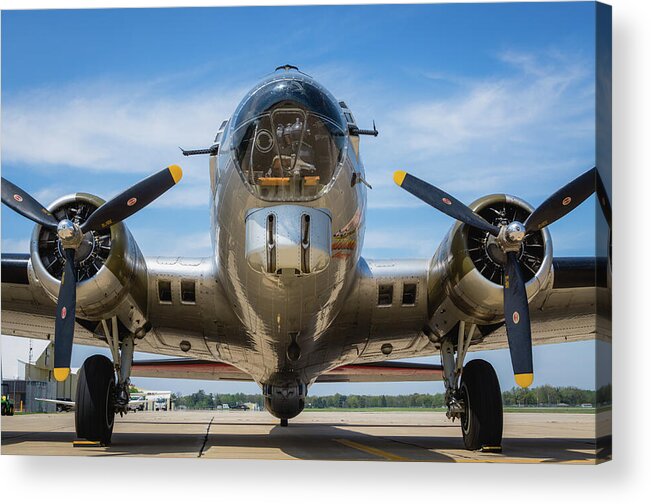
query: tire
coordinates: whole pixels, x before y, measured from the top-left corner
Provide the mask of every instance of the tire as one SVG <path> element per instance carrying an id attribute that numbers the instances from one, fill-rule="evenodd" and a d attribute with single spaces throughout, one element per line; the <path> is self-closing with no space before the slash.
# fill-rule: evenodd
<path id="1" fill-rule="evenodd" d="M 0 414 L 1 416 L 5 416 L 6 414 L 5 408 L 6 409 L 4 404 L 3 403 L 0 407 Z"/>
<path id="2" fill-rule="evenodd" d="M 6 414 L 9 416 L 13 416 L 14 414 L 14 405 L 10 405 L 8 409 L 8 413 Z"/>
<path id="3" fill-rule="evenodd" d="M 110 444 L 114 424 L 115 412 L 114 408 L 115 392 L 115 377 L 113 364 L 106 356 L 95 355 L 87 358 L 79 372 L 76 399 L 75 421 L 77 437 L 94 441 L 98 441 L 106 445 Z"/>
<path id="4" fill-rule="evenodd" d="M 288 419 L 284 418 L 283 418 L 281 419 L 280 420 L 280 426 L 283 427 L 288 427 Z"/>
<path id="5" fill-rule="evenodd" d="M 469 362 L 464 366 L 461 380 L 460 391 L 465 406 L 464 412 L 461 416 L 461 428 L 466 449 L 473 450 L 500 451 L 501 447 L 503 428 L 503 413 L 501 392 L 497 376 L 492 365 L 483 360 L 477 359 Z"/>

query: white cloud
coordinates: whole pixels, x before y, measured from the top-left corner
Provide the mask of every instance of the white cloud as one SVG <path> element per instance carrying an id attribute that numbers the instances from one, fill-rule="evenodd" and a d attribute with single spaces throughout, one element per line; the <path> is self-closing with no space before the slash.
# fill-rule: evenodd
<path id="1" fill-rule="evenodd" d="M 30 240 L 26 238 L 22 239 L 8 238 L 2 238 L 2 253 L 27 253 L 29 250 L 29 246 Z"/>
<path id="2" fill-rule="evenodd" d="M 210 144 L 222 120 L 229 117 L 243 93 L 243 89 L 228 90 L 217 88 L 172 96 L 161 94 L 155 84 L 108 86 L 102 83 L 90 83 L 86 86 L 34 90 L 4 99 L 2 119 L 3 159 L 5 163 L 17 162 L 37 166 L 60 165 L 91 171 L 151 172 L 157 167 L 167 166 L 171 157 L 178 157 L 178 146 L 206 146 Z"/>
<path id="3" fill-rule="evenodd" d="M 443 235 L 444 228 L 429 222 L 425 224 L 420 223 L 416 226 L 401 229 L 367 230 L 365 234 L 363 251 L 366 258 L 385 258 L 389 256 L 398 257 L 431 257 L 440 243 L 439 237 Z M 422 232 L 425 227 L 428 232 Z M 410 252 L 405 255 L 406 249 Z"/>
<path id="4" fill-rule="evenodd" d="M 575 133 L 585 135 L 583 120 L 593 109 L 593 101 L 586 91 L 590 69 L 580 62 L 544 58 L 544 64 L 538 56 L 510 52 L 501 56 L 501 60 L 514 66 L 514 72 L 508 77 L 485 78 L 468 82 L 457 95 L 446 99 L 420 101 L 409 106 L 395 118 L 398 129 L 406 132 L 407 146 L 420 155 L 445 152 L 458 152 L 472 147 L 475 142 L 481 142 L 481 147 L 485 148 L 487 142 L 491 142 L 492 148 L 509 146 L 518 149 L 521 143 L 531 144 L 536 138 L 530 134 L 535 131 L 551 133 L 562 124 L 564 131 L 575 131 L 576 122 L 582 126 Z"/>
<path id="5" fill-rule="evenodd" d="M 49 343 L 49 341 L 2 335 L 0 339 L 1 347 L 2 377 L 7 379 L 24 378 L 24 365 L 19 361 L 28 362 L 30 354 L 30 344 L 32 347 L 32 354 L 33 362 L 40 356 Z"/>
<path id="6" fill-rule="evenodd" d="M 168 256 L 175 257 L 179 256 L 190 257 L 206 257 L 211 255 L 212 245 L 210 233 L 207 227 L 205 231 L 181 234 L 175 229 L 154 229 L 150 227 L 143 228 L 139 226 L 130 229 L 140 248 L 145 256 Z"/>
<path id="7" fill-rule="evenodd" d="M 177 186 L 151 204 L 152 208 L 198 208 L 205 207 L 207 213 L 209 208 L 209 194 L 210 192 L 208 184 L 186 183 Z"/>
<path id="8" fill-rule="evenodd" d="M 391 96 L 391 106 L 381 110 L 378 119 L 380 137 L 365 141 L 363 154 L 369 171 L 367 178 L 377 190 L 392 186 L 392 172 L 397 169 L 406 170 L 452 193 L 465 201 L 494 192 L 509 192 L 528 199 L 544 197 L 574 176 L 591 167 L 594 159 L 594 73 L 587 58 L 556 53 L 536 54 L 517 53 L 510 51 L 496 57 L 495 74 L 474 78 L 441 74 L 421 75 L 432 81 L 435 90 L 440 80 L 446 80 L 445 91 L 440 97 L 418 93 L 418 98 L 397 94 Z M 371 93 L 363 101 L 388 102 Z M 404 200 L 391 196 L 394 201 Z"/>

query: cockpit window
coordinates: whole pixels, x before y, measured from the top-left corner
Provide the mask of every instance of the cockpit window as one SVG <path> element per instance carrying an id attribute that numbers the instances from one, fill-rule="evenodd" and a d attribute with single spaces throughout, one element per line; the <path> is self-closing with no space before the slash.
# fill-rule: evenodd
<path id="1" fill-rule="evenodd" d="M 246 181 L 260 197 L 267 200 L 286 201 L 310 200 L 319 196 L 332 179 L 343 158 L 345 142 L 345 125 L 340 109 L 327 92 L 311 82 L 292 79 L 284 79 L 270 82 L 251 92 L 235 113 L 231 134 L 231 150 L 236 162 Z"/>

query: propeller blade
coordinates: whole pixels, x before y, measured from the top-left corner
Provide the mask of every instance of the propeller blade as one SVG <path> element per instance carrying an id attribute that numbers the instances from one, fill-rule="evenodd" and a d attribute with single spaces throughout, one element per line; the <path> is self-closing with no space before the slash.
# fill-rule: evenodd
<path id="1" fill-rule="evenodd" d="M 69 376 L 75 321 L 76 293 L 76 271 L 74 263 L 75 254 L 75 250 L 71 248 L 64 249 L 66 260 L 57 302 L 57 309 L 55 327 L 54 356 L 54 376 L 57 381 L 63 381 Z"/>
<path id="2" fill-rule="evenodd" d="M 394 174 L 394 182 L 398 185 L 423 201 L 449 216 L 473 227 L 489 232 L 495 236 L 499 235 L 499 228 L 488 222 L 464 204 L 452 196 L 438 188 L 411 175 L 403 171 L 396 171 Z"/>
<path id="3" fill-rule="evenodd" d="M 529 387 L 533 381 L 533 366 L 531 332 L 531 328 L 528 303 L 525 284 L 521 271 L 516 252 L 508 252 L 505 269 L 504 296 L 504 310 L 507 335 L 514 375 L 516 383 L 521 387 Z"/>
<path id="4" fill-rule="evenodd" d="M 527 232 L 537 231 L 560 219 L 582 203 L 585 200 L 595 191 L 595 176 L 596 168 L 592 168 L 569 183 L 546 199 L 528 218 L 524 224 Z"/>
<path id="5" fill-rule="evenodd" d="M 26 192 L 14 184 L 2 177 L 2 182 L 1 199 L 3 203 L 16 212 L 22 215 L 36 223 L 51 229 L 56 229 L 58 222 L 52 214 L 42 205 Z"/>
<path id="6" fill-rule="evenodd" d="M 97 208 L 81 226 L 81 231 L 85 233 L 91 230 L 99 230 L 118 223 L 139 211 L 164 193 L 180 181 L 182 177 L 182 169 L 176 165 L 172 165 L 139 182 Z"/>
<path id="7" fill-rule="evenodd" d="M 597 186 L 596 190 L 597 194 L 597 198 L 599 202 L 604 216 L 607 223 L 610 229 L 612 226 L 612 210 L 610 200 L 606 189 L 601 176 L 597 170 L 596 176 Z"/>

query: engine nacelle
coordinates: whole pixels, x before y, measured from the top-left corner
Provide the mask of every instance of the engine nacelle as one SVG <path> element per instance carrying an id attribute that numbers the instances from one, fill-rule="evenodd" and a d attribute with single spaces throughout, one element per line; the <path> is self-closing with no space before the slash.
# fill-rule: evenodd
<path id="1" fill-rule="evenodd" d="M 78 277 L 77 290 L 76 317 L 91 320 L 107 319 L 115 315 L 134 333 L 146 326 L 147 288 L 147 272 L 145 260 L 134 239 L 122 222 L 101 231 L 91 231 L 85 234 L 82 243 L 76 252 L 75 264 Z M 30 248 L 31 257 L 29 274 L 56 303 L 64 264 L 64 253 L 55 232 L 36 225 L 32 234 Z M 66 218 L 81 223 L 97 208 L 105 202 L 99 197 L 82 192 L 60 198 L 47 208 L 59 220 Z"/>
<path id="2" fill-rule="evenodd" d="M 430 326 L 433 332 L 440 337 L 448 333 L 459 320 L 482 325 L 498 323 L 504 320 L 503 301 L 503 273 L 504 253 L 490 234 L 457 221 L 443 241 L 434 256 L 430 266 L 429 297 L 431 301 Z M 519 254 L 521 267 L 526 284 L 527 296 L 530 301 L 542 291 L 551 288 L 553 281 L 552 259 L 553 255 L 551 238 L 548 228 L 527 235 Z M 533 209 L 528 203 L 516 197 L 501 194 L 485 196 L 475 201 L 469 207 L 489 222 L 499 225 L 514 221 L 524 222 Z"/>

